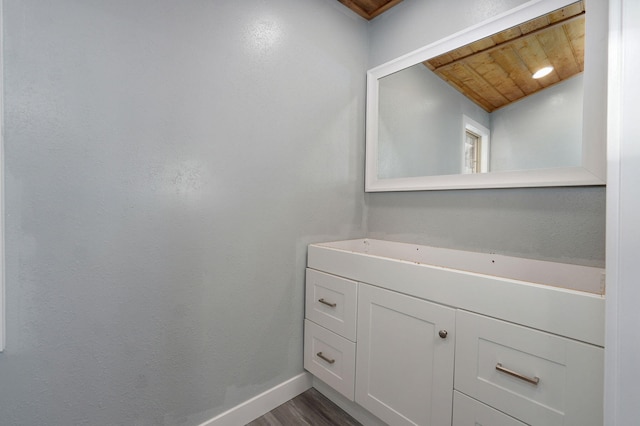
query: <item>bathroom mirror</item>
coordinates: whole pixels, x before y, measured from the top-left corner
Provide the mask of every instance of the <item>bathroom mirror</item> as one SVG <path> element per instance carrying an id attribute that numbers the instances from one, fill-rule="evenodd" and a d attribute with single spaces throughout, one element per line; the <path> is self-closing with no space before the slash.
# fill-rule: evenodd
<path id="1" fill-rule="evenodd" d="M 535 0 L 370 70 L 367 75 L 366 192 L 484 188 L 604 185 L 606 170 L 606 74 L 607 6 L 604 0 Z M 554 69 L 546 76 L 534 80 L 534 72 L 550 64 Z"/>

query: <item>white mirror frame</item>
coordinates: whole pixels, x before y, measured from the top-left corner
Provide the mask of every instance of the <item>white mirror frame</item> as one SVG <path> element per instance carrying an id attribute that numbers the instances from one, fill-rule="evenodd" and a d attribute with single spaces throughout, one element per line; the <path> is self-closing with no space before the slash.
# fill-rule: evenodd
<path id="1" fill-rule="evenodd" d="M 606 76 L 607 0 L 585 0 L 587 13 L 583 120 L 582 167 L 574 167 L 538 169 L 470 174 L 460 174 L 378 179 L 378 121 L 379 79 L 439 55 L 561 8 L 577 0 L 533 0 L 518 7 L 372 69 L 367 72 L 365 192 L 491 188 L 569 186 L 605 185 L 606 173 Z M 596 51 L 603 51 L 601 57 L 591 58 L 587 53 L 590 46 L 596 46 Z"/>

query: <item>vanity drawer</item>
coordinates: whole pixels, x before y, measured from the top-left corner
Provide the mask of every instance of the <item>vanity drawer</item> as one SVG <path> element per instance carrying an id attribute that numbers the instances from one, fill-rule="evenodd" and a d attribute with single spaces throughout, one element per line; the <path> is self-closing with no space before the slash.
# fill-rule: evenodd
<path id="1" fill-rule="evenodd" d="M 306 269 L 306 290 L 305 317 L 352 341 L 356 341 L 357 282 L 311 269 Z"/>
<path id="2" fill-rule="evenodd" d="M 354 400 L 355 373 L 355 343 L 348 340 L 308 320 L 305 320 L 304 351 L 304 368 L 352 401 Z"/>
<path id="3" fill-rule="evenodd" d="M 527 426 L 526 424 L 519 421 L 474 399 L 467 396 L 457 391 L 454 391 L 454 405 L 452 426 Z"/>
<path id="4" fill-rule="evenodd" d="M 583 343 L 487 317 L 459 310 L 456 315 L 456 351 L 454 388 L 530 425 L 551 426 L 557 425 L 568 426 L 601 426 L 603 421 L 603 372 L 604 352 L 603 348 Z"/>

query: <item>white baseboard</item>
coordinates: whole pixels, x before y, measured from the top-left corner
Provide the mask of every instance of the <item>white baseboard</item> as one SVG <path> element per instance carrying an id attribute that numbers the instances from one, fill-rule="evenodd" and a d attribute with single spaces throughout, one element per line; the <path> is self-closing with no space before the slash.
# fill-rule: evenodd
<path id="1" fill-rule="evenodd" d="M 309 373 L 304 372 L 232 408 L 201 424 L 200 426 L 232 426 L 245 425 L 305 391 L 312 387 L 312 377 Z"/>

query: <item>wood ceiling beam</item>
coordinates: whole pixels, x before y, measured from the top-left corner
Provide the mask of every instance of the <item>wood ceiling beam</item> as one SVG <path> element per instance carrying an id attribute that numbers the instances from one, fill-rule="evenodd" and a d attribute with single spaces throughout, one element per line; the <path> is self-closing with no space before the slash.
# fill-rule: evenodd
<path id="1" fill-rule="evenodd" d="M 388 10 L 404 0 L 391 0 L 381 3 L 380 1 L 374 2 L 367 0 L 337 0 L 341 3 L 359 15 L 368 20 L 372 19 Z M 362 6 L 368 6 L 369 11 L 365 10 Z"/>
<path id="2" fill-rule="evenodd" d="M 434 67 L 431 64 L 427 65 L 430 60 L 424 62 L 427 67 L 433 71 L 437 71 L 442 68 L 461 62 L 475 55 L 483 53 L 490 53 L 504 46 L 522 39 L 533 36 L 545 31 L 568 23 L 577 19 L 584 18 L 585 12 L 554 23 L 534 31 L 522 34 L 516 37 L 499 43 L 492 46 L 455 59 L 449 62 Z M 490 36 L 486 38 L 493 37 Z"/>
<path id="3" fill-rule="evenodd" d="M 370 14 L 371 17 L 368 19 L 372 19 L 388 10 L 403 1 L 404 0 L 391 0 Z"/>

